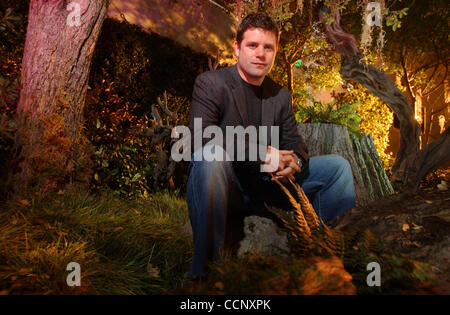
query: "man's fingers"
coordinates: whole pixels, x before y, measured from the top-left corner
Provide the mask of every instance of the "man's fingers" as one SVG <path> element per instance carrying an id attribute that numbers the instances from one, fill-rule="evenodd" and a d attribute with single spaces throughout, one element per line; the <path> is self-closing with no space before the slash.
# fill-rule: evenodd
<path id="1" fill-rule="evenodd" d="M 280 155 L 290 155 L 294 154 L 294 151 L 292 150 L 279 150 Z"/>
<path id="2" fill-rule="evenodd" d="M 275 174 L 277 176 L 282 176 L 282 177 L 290 175 L 295 171 L 289 166 L 280 171 Z"/>
<path id="3" fill-rule="evenodd" d="M 284 155 L 280 156 L 280 161 L 285 162 L 283 163 L 288 163 L 292 161 L 293 161 L 293 157 L 288 155 Z"/>
<path id="4" fill-rule="evenodd" d="M 279 176 L 273 175 L 271 179 L 273 181 L 278 180 L 283 182 L 286 183 L 288 179 L 289 178 L 294 181 L 295 179 L 292 175 L 286 176 Z"/>
<path id="5" fill-rule="evenodd" d="M 281 157 L 280 160 L 285 166 L 286 167 L 284 168 L 289 167 L 293 168 L 296 172 L 300 172 L 301 170 L 300 168 L 293 158 L 287 157 Z"/>
<path id="6" fill-rule="evenodd" d="M 292 168 L 297 172 L 301 172 L 301 170 L 299 166 L 295 163 L 290 163 L 288 166 Z"/>

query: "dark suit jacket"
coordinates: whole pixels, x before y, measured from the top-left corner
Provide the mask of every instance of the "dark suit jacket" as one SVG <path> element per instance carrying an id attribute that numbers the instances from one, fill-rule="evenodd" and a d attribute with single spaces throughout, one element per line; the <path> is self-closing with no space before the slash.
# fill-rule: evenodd
<path id="1" fill-rule="evenodd" d="M 214 125 L 220 127 L 225 135 L 225 130 L 226 126 L 237 126 L 242 125 L 245 129 L 248 125 L 248 118 L 245 101 L 245 96 L 239 73 L 238 74 L 237 65 L 203 73 L 197 77 L 194 86 L 192 103 L 190 111 L 190 116 L 189 129 L 194 136 L 194 118 L 202 117 L 202 130 L 208 126 Z M 262 115 L 261 120 L 262 126 L 279 126 L 280 135 L 279 144 L 279 149 L 293 150 L 298 156 L 302 158 L 306 165 L 309 158 L 307 147 L 297 128 L 297 124 L 292 109 L 291 96 L 289 92 L 286 88 L 282 87 L 266 76 L 262 84 L 263 89 L 262 110 Z M 259 165 L 263 162 L 257 161 L 249 164 L 259 171 Z M 269 138 L 267 144 L 272 144 L 269 131 Z M 205 144 L 211 139 L 203 139 L 203 144 Z"/>

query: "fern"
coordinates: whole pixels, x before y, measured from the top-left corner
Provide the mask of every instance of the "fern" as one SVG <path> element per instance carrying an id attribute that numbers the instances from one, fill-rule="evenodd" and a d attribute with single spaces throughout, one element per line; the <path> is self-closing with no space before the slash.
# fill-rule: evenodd
<path id="1" fill-rule="evenodd" d="M 303 122 L 309 120 L 313 123 L 328 123 L 346 126 L 349 132 L 355 135 L 356 137 L 361 138 L 361 135 L 359 127 L 359 122 L 361 121 L 361 117 L 357 114 L 356 109 L 361 103 L 344 103 L 339 106 L 336 105 L 336 101 L 325 104 L 312 100 L 313 102 L 312 106 L 297 105 L 299 111 L 295 114 L 297 122 Z"/>
<path id="2" fill-rule="evenodd" d="M 276 179 L 277 183 L 286 195 L 293 207 L 293 212 L 291 213 L 271 207 L 266 204 L 267 209 L 275 214 L 283 223 L 289 232 L 294 241 L 291 245 L 292 252 L 298 256 L 306 256 L 312 254 L 323 256 L 336 256 L 343 259 L 344 255 L 344 236 L 340 231 L 334 230 L 326 226 L 318 217 L 302 188 L 291 180 L 290 181 L 297 193 L 299 201 L 294 198 L 286 187 Z"/>

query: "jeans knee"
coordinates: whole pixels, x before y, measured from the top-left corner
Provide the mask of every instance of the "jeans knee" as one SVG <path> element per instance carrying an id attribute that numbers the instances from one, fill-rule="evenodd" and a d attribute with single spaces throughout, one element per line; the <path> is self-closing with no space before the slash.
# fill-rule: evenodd
<path id="1" fill-rule="evenodd" d="M 215 144 L 208 144 L 195 151 L 192 155 L 191 161 L 206 161 L 210 162 L 215 161 L 221 162 L 226 161 L 231 161 L 231 159 L 229 155 L 223 147 L 219 145 Z"/>
<path id="2" fill-rule="evenodd" d="M 351 166 L 349 162 L 346 159 L 339 155 L 335 154 L 331 154 L 330 156 L 331 160 L 330 162 L 337 171 L 341 173 L 351 172 Z"/>
<path id="3" fill-rule="evenodd" d="M 196 171 L 201 173 L 202 175 L 213 176 L 222 174 L 224 172 L 228 172 L 231 166 L 231 162 L 227 161 L 208 161 L 202 160 L 204 161 L 197 161 L 193 162 L 194 164 L 193 169 L 197 170 Z"/>
<path id="4" fill-rule="evenodd" d="M 219 176 L 225 172 L 227 175 L 231 170 L 232 164 L 231 160 L 225 150 L 221 146 L 217 145 L 207 145 L 194 152 L 191 162 L 192 166 L 191 172 L 195 170 L 197 176 L 203 177 L 204 176 L 208 177 L 213 176 Z"/>

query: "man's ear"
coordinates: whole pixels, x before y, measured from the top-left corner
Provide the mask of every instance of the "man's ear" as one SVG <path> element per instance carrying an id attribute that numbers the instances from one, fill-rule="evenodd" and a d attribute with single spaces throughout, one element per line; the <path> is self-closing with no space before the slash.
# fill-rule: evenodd
<path id="1" fill-rule="evenodd" d="M 234 49 L 236 57 L 239 57 L 239 53 L 240 49 L 239 44 L 236 40 L 234 43 Z"/>

